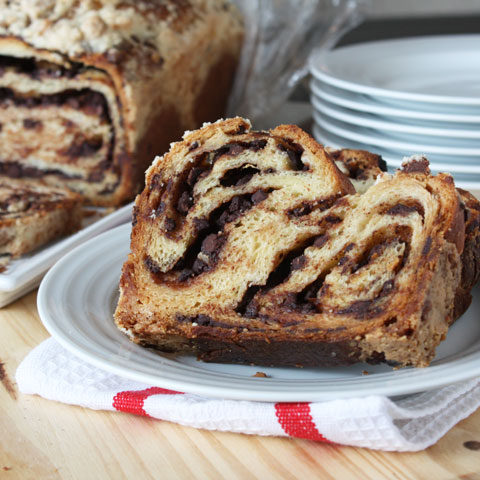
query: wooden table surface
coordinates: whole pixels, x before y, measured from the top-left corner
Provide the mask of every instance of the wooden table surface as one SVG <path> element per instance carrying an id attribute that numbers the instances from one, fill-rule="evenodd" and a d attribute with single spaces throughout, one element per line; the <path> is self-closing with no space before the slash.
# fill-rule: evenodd
<path id="1" fill-rule="evenodd" d="M 15 370 L 26 354 L 48 336 L 39 318 L 36 307 L 36 291 L 0 310 L 0 452 L 0 479 L 124 479 L 171 479 L 197 478 L 212 479 L 298 479 L 322 478 L 333 479 L 450 479 L 455 478 L 480 479 L 480 451 L 467 448 L 464 443 L 470 441 L 480 442 L 480 410 L 456 426 L 433 447 L 418 453 L 388 453 L 356 448 L 330 445 L 303 440 L 253 436 L 198 430 L 125 413 L 96 411 L 58 403 L 38 397 L 19 393 L 15 383 Z"/>

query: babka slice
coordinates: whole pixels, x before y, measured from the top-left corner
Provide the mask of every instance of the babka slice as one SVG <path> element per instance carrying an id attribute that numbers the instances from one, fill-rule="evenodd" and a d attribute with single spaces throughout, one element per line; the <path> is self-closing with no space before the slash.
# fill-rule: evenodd
<path id="1" fill-rule="evenodd" d="M 384 173 L 364 195 L 355 194 L 352 186 L 322 147 L 296 126 L 281 126 L 269 132 L 251 132 L 249 122 L 238 118 L 219 122 L 189 133 L 162 158 L 157 158 L 147 173 L 145 190 L 137 197 L 131 240 L 131 252 L 123 267 L 119 301 L 115 314 L 116 325 L 136 342 L 170 352 L 194 353 L 204 361 L 298 366 L 341 365 L 364 361 L 420 366 L 428 365 L 453 319 L 454 296 L 461 278 L 461 258 L 465 233 L 463 209 L 452 178 L 444 173 L 432 177 L 423 163 L 392 177 Z"/>
<path id="2" fill-rule="evenodd" d="M 80 196 L 64 189 L 56 188 L 43 184 L 38 181 L 20 180 L 0 178 L 0 256 L 8 259 L 18 257 L 33 250 L 58 237 L 72 233 L 80 228 L 82 217 L 82 201 Z"/>
<path id="3" fill-rule="evenodd" d="M 465 222 L 465 242 L 462 256 L 462 278 L 455 297 L 454 319 L 459 318 L 468 308 L 472 300 L 471 290 L 480 278 L 480 201 L 468 191 L 456 188 L 462 201 L 461 207 L 464 208 Z M 358 193 L 364 193 L 369 187 L 373 185 L 376 179 L 386 168 L 386 164 L 380 156 L 363 150 L 347 149 L 335 149 L 327 148 L 328 152 L 342 171 L 348 176 Z M 415 156 L 410 159 L 423 161 L 421 156 Z"/>
<path id="4" fill-rule="evenodd" d="M 30 2 L 13 0 L 0 5 L 0 175 L 18 178 L 40 178 L 53 186 L 64 186 L 81 194 L 93 205 L 116 206 L 133 197 L 143 184 L 145 170 L 156 152 L 162 151 L 187 128 L 194 128 L 223 114 L 240 51 L 243 34 L 242 20 L 232 3 L 221 0 L 153 0 L 140 2 L 127 0 L 121 2 L 105 0 Z"/>

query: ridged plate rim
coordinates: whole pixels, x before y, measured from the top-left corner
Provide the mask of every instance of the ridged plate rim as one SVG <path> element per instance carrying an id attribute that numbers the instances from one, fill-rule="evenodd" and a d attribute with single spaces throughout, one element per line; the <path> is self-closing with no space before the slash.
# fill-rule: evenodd
<path id="1" fill-rule="evenodd" d="M 480 53 L 478 47 L 480 43 L 480 34 L 461 34 L 459 35 L 423 36 L 398 39 L 373 41 L 339 48 L 332 50 L 318 50 L 311 56 L 310 69 L 313 76 L 324 82 L 346 90 L 375 96 L 382 100 L 416 101 L 437 104 L 463 105 L 472 107 L 480 105 L 480 95 L 470 96 L 446 94 L 428 94 L 418 90 L 414 83 L 420 78 L 424 80 L 431 74 L 433 84 L 440 78 L 439 71 L 444 73 L 444 77 L 454 74 L 459 81 L 460 70 L 475 83 L 480 71 Z M 397 86 L 399 79 L 413 83 L 409 88 Z M 462 91 L 462 87 L 456 90 Z"/>
<path id="2" fill-rule="evenodd" d="M 312 93 L 323 100 L 344 108 L 362 112 L 367 112 L 395 120 L 399 120 L 408 119 L 425 122 L 425 124 L 432 124 L 455 123 L 470 124 L 473 128 L 480 123 L 480 112 L 477 114 L 461 113 L 466 109 L 449 105 L 444 106 L 444 110 L 439 110 L 435 107 L 429 104 L 419 104 L 417 101 L 412 104 L 405 103 L 397 106 L 386 104 L 373 97 L 361 93 L 345 90 L 326 83 L 316 78 L 312 78 L 310 82 L 310 89 Z"/>

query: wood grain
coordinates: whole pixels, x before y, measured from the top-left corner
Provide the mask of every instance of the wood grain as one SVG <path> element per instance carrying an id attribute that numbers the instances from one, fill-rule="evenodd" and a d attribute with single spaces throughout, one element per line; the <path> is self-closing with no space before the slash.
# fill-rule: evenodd
<path id="1" fill-rule="evenodd" d="M 290 439 L 252 436 L 192 429 L 174 424 L 117 412 L 95 411 L 61 404 L 38 397 L 20 394 L 15 383 L 15 369 L 28 352 L 48 336 L 39 319 L 36 309 L 36 293 L 34 292 L 0 311 L 0 361 L 3 365 L 0 386 L 0 479 L 130 479 L 134 478 L 149 479 L 295 479 L 427 479 L 480 479 L 480 450 L 467 449 L 463 443 L 470 441 L 480 441 L 480 410 L 454 428 L 433 447 L 418 453 L 390 453 Z"/>

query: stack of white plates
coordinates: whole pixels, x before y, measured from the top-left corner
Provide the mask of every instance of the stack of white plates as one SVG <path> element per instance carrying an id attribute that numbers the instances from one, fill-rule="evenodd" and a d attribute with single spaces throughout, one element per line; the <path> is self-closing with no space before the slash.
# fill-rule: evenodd
<path id="1" fill-rule="evenodd" d="M 328 146 L 366 149 L 382 155 L 391 169 L 399 167 L 406 155 L 423 154 L 429 159 L 432 171 L 452 172 L 458 186 L 480 192 L 480 34 L 447 36 L 421 37 L 364 43 L 328 51 L 317 51 L 311 59 L 311 99 L 314 110 L 314 136 Z"/>

